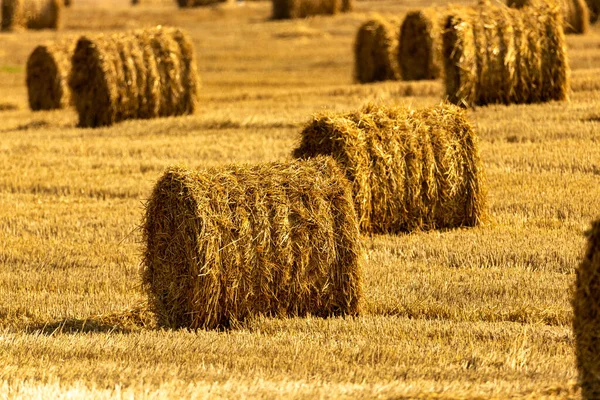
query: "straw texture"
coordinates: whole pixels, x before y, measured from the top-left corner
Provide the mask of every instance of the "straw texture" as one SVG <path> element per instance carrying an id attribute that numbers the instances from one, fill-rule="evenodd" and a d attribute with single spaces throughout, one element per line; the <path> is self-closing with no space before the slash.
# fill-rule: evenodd
<path id="1" fill-rule="evenodd" d="M 66 40 L 50 43 L 36 47 L 29 57 L 27 62 L 26 75 L 26 80 L 28 91 L 28 98 L 30 107 L 32 111 L 56 109 L 68 107 L 71 99 L 70 90 L 68 84 L 68 77 L 71 71 L 71 60 L 75 47 L 75 40 Z"/>
<path id="2" fill-rule="evenodd" d="M 160 27 L 153 29 L 120 34 L 92 36 L 82 36 L 77 43 L 72 60 L 72 73 L 69 81 L 75 105 L 79 114 L 79 125 L 83 127 L 93 127 L 109 125 L 123 120 L 137 118 L 150 118 L 191 114 L 196 110 L 199 82 L 197 73 L 193 46 L 187 35 L 179 29 Z"/>
<path id="3" fill-rule="evenodd" d="M 2 16 L 1 31 L 11 31 L 25 29 L 51 29 L 58 30 L 61 26 L 62 11 L 64 7 L 62 0 L 2 0 Z"/>
<path id="4" fill-rule="evenodd" d="M 179 167 L 169 168 L 156 185 L 147 207 L 144 228 L 146 247 L 143 270 L 143 279 L 160 326 L 191 329 L 229 327 L 254 315 L 283 316 L 306 316 L 354 315 L 358 313 L 362 290 L 359 266 L 360 238 L 349 183 L 333 159 L 326 157 L 308 161 L 297 161 L 249 166 L 232 166 L 202 171 L 193 171 Z"/>
<path id="5" fill-rule="evenodd" d="M 600 220 L 594 222 L 588 236 L 587 250 L 584 258 L 576 272 L 576 281 L 574 295 L 572 303 L 574 313 L 573 324 L 573 331 L 575 336 L 577 363 L 583 398 L 592 400 L 600 398 Z"/>
<path id="6" fill-rule="evenodd" d="M 570 89 L 570 70 L 567 57 L 565 39 L 560 12 L 556 8 L 544 7 L 537 8 L 527 7 L 520 11 L 501 6 L 497 7 L 491 6 L 471 10 L 461 9 L 451 10 L 446 20 L 443 36 L 444 70 L 446 93 L 452 103 L 464 105 L 483 105 L 491 103 L 532 103 L 556 100 L 567 100 Z"/>
<path id="7" fill-rule="evenodd" d="M 345 114 L 328 113 L 316 115 L 303 131 L 299 147 L 293 153 L 295 157 L 308 158 L 322 154 L 331 155 L 339 162 L 352 184 L 355 205 L 361 230 L 367 233 L 391 233 L 463 226 L 474 226 L 484 222 L 487 215 L 485 183 L 482 164 L 479 155 L 477 137 L 465 115 L 458 107 L 446 104 L 435 107 L 416 110 L 370 105 L 359 111 Z"/>
<path id="8" fill-rule="evenodd" d="M 409 12 L 401 25 L 400 32 L 398 50 L 398 63 L 402 79 L 407 81 L 414 80 L 425 80 L 436 79 L 440 77 L 443 70 L 442 47 L 442 29 L 443 19 L 441 15 L 438 11 L 431 9 L 422 10 Z"/>
<path id="9" fill-rule="evenodd" d="M 364 83 L 389 80 L 398 80 L 400 77 L 398 62 L 398 50 L 399 20 L 394 18 L 385 18 L 378 16 L 362 24 L 357 33 L 354 50 L 355 58 L 355 66 L 354 70 L 356 82 Z"/>
<path id="10" fill-rule="evenodd" d="M 589 32 L 590 12 L 585 0 L 507 0 L 507 6 L 519 9 L 528 6 L 536 7 L 543 6 L 557 7 L 562 12 L 564 33 L 569 34 L 583 34 Z"/>
<path id="11" fill-rule="evenodd" d="M 333 15 L 338 13 L 351 11 L 353 6 L 353 0 L 272 0 L 272 19 L 289 19 L 304 18 L 315 15 Z"/>

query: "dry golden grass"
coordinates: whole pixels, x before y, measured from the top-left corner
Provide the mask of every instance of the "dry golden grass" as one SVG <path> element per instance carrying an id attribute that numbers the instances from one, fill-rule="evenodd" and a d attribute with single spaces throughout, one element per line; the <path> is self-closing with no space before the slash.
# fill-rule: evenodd
<path id="1" fill-rule="evenodd" d="M 593 26 L 588 37 L 567 37 L 574 89 L 569 103 L 483 107 L 467 112 L 480 135 L 480 149 L 487 177 L 491 224 L 480 228 L 365 237 L 364 315 L 358 318 L 254 319 L 231 331 L 174 331 L 154 329 L 136 306 L 143 300 L 138 273 L 143 251 L 139 226 L 153 186 L 169 164 L 186 164 L 191 167 L 219 167 L 229 163 L 289 160 L 300 139 L 300 131 L 313 112 L 353 110 L 371 101 L 428 106 L 438 105 L 443 92 L 441 82 L 389 82 L 365 85 L 353 84 L 353 43 L 356 30 L 372 11 L 400 16 L 423 5 L 418 0 L 400 6 L 396 1 L 358 2 L 353 13 L 299 21 L 267 22 L 271 9 L 269 1 L 178 11 L 176 4 L 130 6 L 127 0 L 110 0 L 97 6 L 93 0 L 81 0 L 65 11 L 65 32 L 47 31 L 0 35 L 0 269 L 0 397 L 105 398 L 134 394 L 138 397 L 257 397 L 324 398 L 382 397 L 497 398 L 569 398 L 578 397 L 570 293 L 575 270 L 585 251 L 584 231 L 600 213 L 596 206 L 600 193 L 600 86 L 596 79 L 600 66 L 600 28 Z M 155 24 L 180 26 L 189 31 L 195 46 L 203 84 L 197 116 L 126 121 L 109 128 L 79 129 L 74 109 L 33 112 L 28 109 L 25 68 L 28 55 L 40 43 L 86 32 L 113 31 L 150 27 Z"/>

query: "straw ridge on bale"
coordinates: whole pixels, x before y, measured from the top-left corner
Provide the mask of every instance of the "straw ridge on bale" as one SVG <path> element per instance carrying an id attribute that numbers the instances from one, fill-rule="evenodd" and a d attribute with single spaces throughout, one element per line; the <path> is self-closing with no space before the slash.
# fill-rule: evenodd
<path id="1" fill-rule="evenodd" d="M 328 113 L 316 115 L 303 131 L 300 145 L 293 153 L 294 157 L 308 158 L 323 154 L 332 156 L 339 162 L 352 184 L 355 205 L 361 230 L 368 233 L 391 233 L 463 226 L 475 226 L 485 221 L 487 214 L 485 185 L 482 165 L 479 155 L 477 137 L 465 115 L 458 107 L 446 104 L 437 107 L 416 110 L 370 105 L 359 111 L 345 114 Z"/>
<path id="2" fill-rule="evenodd" d="M 427 80 L 436 79 L 440 77 L 443 70 L 442 49 L 442 27 L 443 19 L 437 11 L 432 9 L 409 12 L 402 23 L 400 30 L 398 50 L 397 54 L 400 73 L 403 80 Z"/>
<path id="3" fill-rule="evenodd" d="M 72 72 L 69 82 L 72 92 L 73 100 L 79 114 L 79 125 L 83 127 L 93 127 L 109 125 L 123 120 L 137 118 L 145 119 L 159 117 L 192 114 L 197 108 L 199 80 L 197 73 L 193 46 L 188 36 L 179 29 L 160 27 L 150 30 L 136 31 L 124 34 L 102 35 L 94 37 L 82 36 L 77 43 L 72 60 Z"/>
<path id="4" fill-rule="evenodd" d="M 361 83 L 365 83 L 389 80 L 399 80 L 400 74 L 398 63 L 398 50 L 399 20 L 395 18 L 385 18 L 378 16 L 364 23 L 359 29 L 356 36 L 354 49 L 355 57 L 355 66 L 354 71 L 356 80 Z"/>
<path id="5" fill-rule="evenodd" d="M 573 310 L 573 328 L 576 344 L 576 354 L 579 377 L 582 393 L 584 399 L 595 399 L 600 398 L 600 220 L 594 222 L 589 233 L 586 253 L 576 272 L 576 279 L 574 295 L 572 302 Z"/>
<path id="6" fill-rule="evenodd" d="M 568 34 L 570 33 L 579 34 L 583 34 L 589 31 L 590 12 L 585 0 L 507 0 L 507 6 L 519 9 L 527 6 L 534 7 L 546 6 L 551 7 L 556 7 L 562 12 L 564 33 Z"/>
<path id="7" fill-rule="evenodd" d="M 1 31 L 11 31 L 23 29 L 59 29 L 61 25 L 62 10 L 64 6 L 62 0 L 2 0 L 2 16 Z"/>
<path id="8" fill-rule="evenodd" d="M 497 7 L 491 6 L 470 10 L 461 9 L 451 10 L 446 20 L 443 36 L 444 71 L 446 93 L 450 102 L 463 105 L 483 105 L 491 103 L 532 103 L 556 100 L 567 100 L 570 87 L 570 70 L 567 59 L 565 38 L 562 26 L 562 19 L 559 11 L 549 7 L 527 7 L 520 11 L 501 6 Z"/>
<path id="9" fill-rule="evenodd" d="M 146 247 L 143 269 L 143 280 L 148 290 L 151 306 L 156 312 L 159 325 L 174 328 L 209 328 L 228 327 L 253 315 L 284 316 L 306 316 L 354 315 L 358 313 L 362 290 L 359 264 L 360 236 L 349 183 L 333 159 L 327 156 L 309 161 L 297 161 L 249 166 L 231 166 L 198 171 L 177 167 L 169 168 L 156 185 L 147 207 L 144 225 Z"/>
<path id="10" fill-rule="evenodd" d="M 26 80 L 28 91 L 28 98 L 30 107 L 33 111 L 56 109 L 68 107 L 71 99 L 70 90 L 68 86 L 68 79 L 71 69 L 71 60 L 75 47 L 75 40 L 64 40 L 36 47 L 29 57 L 27 62 L 26 73 Z"/>
<path id="11" fill-rule="evenodd" d="M 351 11 L 353 7 L 353 0 L 272 0 L 272 19 L 289 19 L 304 18 L 315 15 L 333 15 L 338 13 Z"/>

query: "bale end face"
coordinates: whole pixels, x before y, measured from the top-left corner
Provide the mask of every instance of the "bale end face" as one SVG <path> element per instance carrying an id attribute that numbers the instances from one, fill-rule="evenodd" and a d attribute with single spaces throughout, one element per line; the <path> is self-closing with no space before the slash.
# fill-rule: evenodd
<path id="1" fill-rule="evenodd" d="M 386 19 L 379 17 L 364 23 L 359 29 L 356 36 L 354 48 L 355 63 L 354 72 L 356 81 L 363 83 L 375 82 L 389 80 L 398 80 L 400 76 L 397 58 L 399 27 L 399 22 L 395 19 Z"/>
<path id="2" fill-rule="evenodd" d="M 425 80 L 436 79 L 440 77 L 442 72 L 441 25 L 441 19 L 433 9 L 426 11 L 417 11 L 409 12 L 405 18 L 401 26 L 398 49 L 398 62 L 402 79 L 407 81 L 416 80 Z"/>
<path id="3" fill-rule="evenodd" d="M 36 47 L 28 59 L 26 71 L 26 81 L 28 89 L 28 98 L 30 107 L 33 111 L 66 108 L 70 103 L 70 91 L 68 87 L 68 77 L 70 73 L 71 65 L 71 58 L 74 48 L 72 40 L 48 45 L 43 45 Z"/>

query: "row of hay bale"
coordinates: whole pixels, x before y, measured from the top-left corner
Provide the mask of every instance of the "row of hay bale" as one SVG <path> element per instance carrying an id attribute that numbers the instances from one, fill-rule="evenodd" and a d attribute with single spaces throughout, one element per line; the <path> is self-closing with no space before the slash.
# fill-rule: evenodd
<path id="1" fill-rule="evenodd" d="M 146 244 L 143 272 L 143 280 L 160 325 L 171 327 L 202 328 L 227 327 L 252 315 L 290 316 L 315 315 L 355 315 L 360 312 L 361 286 L 361 256 L 360 233 L 394 233 L 477 225 L 484 222 L 487 216 L 485 182 L 475 133 L 462 110 L 452 105 L 444 104 L 437 107 L 418 110 L 370 106 L 352 113 L 316 115 L 304 128 L 300 145 L 294 152 L 295 161 L 254 166 L 231 166 L 200 171 L 177 167 L 168 169 L 156 185 L 147 206 L 143 230 Z"/>
<path id="2" fill-rule="evenodd" d="M 187 34 L 176 28 L 159 27 L 152 29 L 107 35 L 83 36 L 76 40 L 66 40 L 39 46 L 33 51 L 28 60 L 26 73 L 30 107 L 35 110 L 62 108 L 74 103 L 79 115 L 79 126 L 84 127 L 106 126 L 127 119 L 146 119 L 159 117 L 192 114 L 197 108 L 199 81 L 193 45 Z"/>
<path id="3" fill-rule="evenodd" d="M 562 13 L 559 8 L 546 5 L 528 6 L 520 10 L 487 4 L 474 7 L 450 7 L 441 12 L 431 10 L 410 12 L 398 30 L 398 22 L 378 18 L 368 21 L 359 28 L 355 44 L 355 76 L 360 83 L 402 78 L 408 80 L 444 78 L 447 99 L 455 104 L 472 105 L 483 105 L 491 103 L 530 103 L 554 100 L 564 100 L 568 98 L 570 73 L 563 27 Z"/>

